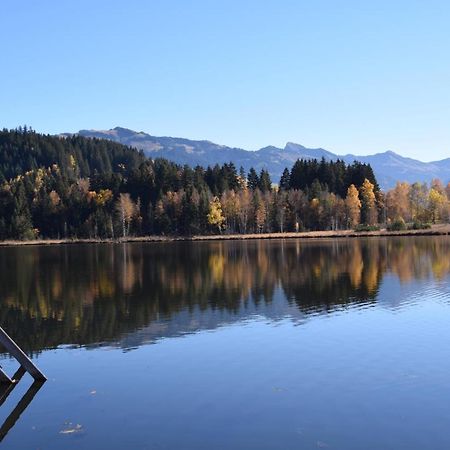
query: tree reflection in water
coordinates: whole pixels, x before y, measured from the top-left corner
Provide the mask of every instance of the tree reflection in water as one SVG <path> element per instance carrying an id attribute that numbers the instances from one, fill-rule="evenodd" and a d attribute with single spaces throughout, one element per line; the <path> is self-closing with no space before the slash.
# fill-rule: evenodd
<path id="1" fill-rule="evenodd" d="M 131 333 L 138 333 L 151 327 L 152 338 L 189 332 L 203 327 L 212 328 L 226 322 L 238 321 L 255 314 L 272 317 L 298 316 L 304 318 L 311 314 L 322 314 L 343 308 L 376 302 L 380 285 L 385 274 L 392 274 L 403 283 L 431 277 L 441 280 L 450 273 L 450 239 L 446 237 L 408 237 L 400 238 L 347 239 L 324 241 L 278 240 L 129 244 L 116 244 L 13 247 L 0 249 L 0 317 L 2 326 L 30 353 L 64 344 L 89 345 L 104 342 L 112 343 Z"/>

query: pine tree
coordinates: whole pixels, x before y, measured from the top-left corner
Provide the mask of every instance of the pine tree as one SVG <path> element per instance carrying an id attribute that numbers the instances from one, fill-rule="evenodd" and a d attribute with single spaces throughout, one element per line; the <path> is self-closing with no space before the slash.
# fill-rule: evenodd
<path id="1" fill-rule="evenodd" d="M 282 175 L 280 179 L 280 183 L 279 187 L 281 191 L 282 190 L 287 191 L 290 187 L 290 173 L 288 169 L 286 168 L 285 168 Z"/>
<path id="2" fill-rule="evenodd" d="M 249 171 L 247 178 L 247 185 L 250 190 L 254 191 L 258 188 L 259 182 L 259 178 L 254 168 L 252 167 Z"/>
<path id="3" fill-rule="evenodd" d="M 34 237 L 30 211 L 25 191 L 24 184 L 20 181 L 14 196 L 14 205 L 11 222 L 12 236 L 18 239 L 31 239 Z"/>
<path id="4" fill-rule="evenodd" d="M 272 183 L 270 177 L 270 176 L 267 170 L 263 169 L 262 168 L 258 181 L 258 186 L 259 190 L 263 193 L 272 191 L 271 190 Z"/>

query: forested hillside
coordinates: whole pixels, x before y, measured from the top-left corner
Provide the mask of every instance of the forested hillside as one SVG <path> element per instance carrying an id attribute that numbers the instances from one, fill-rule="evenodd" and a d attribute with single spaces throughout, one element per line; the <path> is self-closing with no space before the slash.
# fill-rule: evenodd
<path id="1" fill-rule="evenodd" d="M 250 233 L 310 230 L 342 229 L 365 224 L 371 226 L 381 222 L 406 218 L 413 220 L 434 221 L 445 217 L 445 208 L 449 201 L 444 188 L 429 189 L 424 185 L 414 189 L 415 195 L 422 200 L 414 212 L 411 206 L 400 205 L 397 200 L 405 198 L 405 186 L 400 186 L 401 194 L 384 195 L 380 190 L 370 165 L 357 162 L 349 165 L 342 161 L 297 160 L 291 170 L 285 169 L 281 178 L 273 184 L 267 171 L 250 168 L 248 173 L 230 163 L 205 168 L 181 166 L 163 159 L 151 160 L 135 149 L 110 141 L 76 136 L 63 138 L 39 134 L 26 128 L 0 132 L 0 239 L 71 238 L 111 238 L 153 234 L 182 235 L 217 233 Z"/>
<path id="2" fill-rule="evenodd" d="M 76 135 L 65 138 L 39 134 L 32 130 L 25 127 L 12 130 L 3 129 L 0 133 L 0 182 L 7 180 L 34 169 L 50 167 L 54 164 L 58 165 L 62 175 L 73 178 L 78 177 L 88 177 L 100 173 L 107 173 L 116 172 L 127 173 L 136 168 L 146 159 L 143 153 L 114 142 L 95 138 L 89 139 Z"/>

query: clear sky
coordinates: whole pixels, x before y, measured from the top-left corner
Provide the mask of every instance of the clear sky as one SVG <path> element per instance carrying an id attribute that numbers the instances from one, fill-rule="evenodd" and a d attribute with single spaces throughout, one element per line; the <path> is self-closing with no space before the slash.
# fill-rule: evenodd
<path id="1" fill-rule="evenodd" d="M 450 1 L 363 1 L 179 0 L 116 1 L 88 0 L 1 0 L 0 128 L 26 124 L 41 132 L 72 132 L 84 128 L 103 129 L 122 126 L 153 134 L 212 140 L 218 143 L 252 149 L 268 145 L 284 146 L 288 140 L 312 147 L 323 147 L 335 152 L 365 154 L 389 150 L 426 161 L 450 157 Z"/>

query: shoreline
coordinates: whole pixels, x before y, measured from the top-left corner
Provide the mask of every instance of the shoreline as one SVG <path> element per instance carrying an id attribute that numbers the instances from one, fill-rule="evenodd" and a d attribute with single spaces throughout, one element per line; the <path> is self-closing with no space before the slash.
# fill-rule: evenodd
<path id="1" fill-rule="evenodd" d="M 352 230 L 324 231 L 296 232 L 272 233 L 248 234 L 200 235 L 196 236 L 146 236 L 111 239 L 46 239 L 24 241 L 16 240 L 0 241 L 0 247 L 15 246 L 40 245 L 94 244 L 107 244 L 149 242 L 216 241 L 232 240 L 283 239 L 314 239 L 347 238 L 372 237 L 405 236 L 443 236 L 450 235 L 450 224 L 433 225 L 430 229 L 417 230 L 389 231 L 382 229 L 377 231 L 361 232 L 356 232 Z"/>

